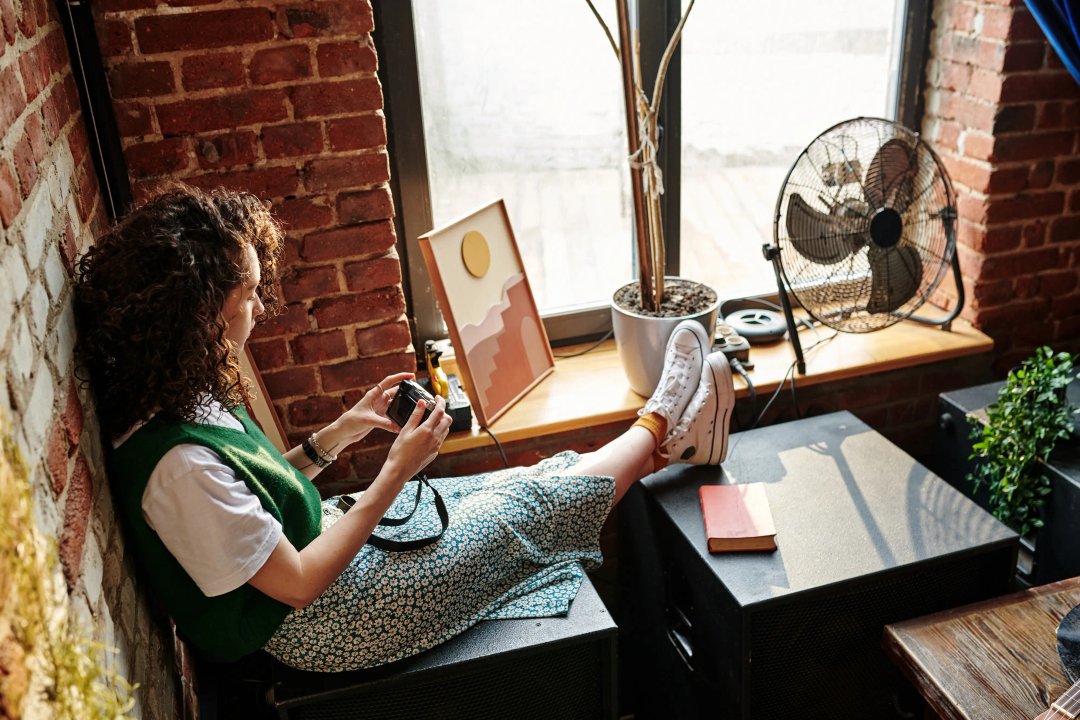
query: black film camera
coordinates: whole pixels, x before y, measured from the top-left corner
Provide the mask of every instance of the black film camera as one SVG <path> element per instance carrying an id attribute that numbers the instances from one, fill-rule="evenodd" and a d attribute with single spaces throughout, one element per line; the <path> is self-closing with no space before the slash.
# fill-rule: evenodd
<path id="1" fill-rule="evenodd" d="M 400 426 L 404 426 L 411 415 L 417 403 L 421 399 L 425 401 L 425 408 L 423 417 L 421 422 L 426 421 L 435 406 L 435 400 L 434 396 L 417 383 L 410 380 L 402 380 L 399 384 L 397 392 L 390 404 L 387 411 L 388 417 Z"/>

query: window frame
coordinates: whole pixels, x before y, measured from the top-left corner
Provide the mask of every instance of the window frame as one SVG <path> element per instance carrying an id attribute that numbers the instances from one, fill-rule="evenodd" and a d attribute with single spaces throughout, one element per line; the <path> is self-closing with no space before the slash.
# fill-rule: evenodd
<path id="1" fill-rule="evenodd" d="M 374 38 L 379 61 L 378 76 L 383 87 L 387 129 L 387 146 L 391 167 L 391 190 L 397 210 L 394 220 L 398 253 L 401 258 L 408 315 L 416 347 L 422 347 L 422 340 L 446 338 L 447 333 L 416 238 L 433 228 L 433 222 L 412 0 L 372 0 L 376 28 Z M 930 30 L 929 4 L 915 0 L 896 0 L 896 20 L 902 40 L 894 46 L 889 68 L 895 68 L 896 82 L 889 87 L 889 102 L 896 120 L 918 131 L 923 110 L 922 87 Z M 662 53 L 681 16 L 682 0 L 637 0 L 636 7 L 646 88 L 652 86 Z M 678 178 L 681 172 L 681 51 L 676 50 L 669 65 L 659 119 L 663 134 L 658 158 L 663 177 Z M 606 302 L 586 307 L 541 314 L 550 342 L 555 345 L 601 337 L 611 330 L 610 305 Z M 662 199 L 667 274 L 678 275 L 680 270 L 680 182 L 668 182 Z M 632 234 L 627 236 L 627 249 L 636 255 Z"/>

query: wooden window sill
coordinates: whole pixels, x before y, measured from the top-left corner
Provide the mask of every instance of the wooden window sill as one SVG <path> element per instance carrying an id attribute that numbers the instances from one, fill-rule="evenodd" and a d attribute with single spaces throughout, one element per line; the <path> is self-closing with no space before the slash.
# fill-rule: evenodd
<path id="1" fill-rule="evenodd" d="M 575 358 L 557 359 L 554 371 L 489 427 L 502 443 L 541 437 L 633 419 L 645 400 L 630 389 L 622 369 L 613 339 L 607 341 L 591 352 Z M 800 332 L 807 364 L 807 373 L 796 378 L 798 388 L 988 352 L 993 348 L 993 340 L 962 320 L 955 320 L 950 331 L 909 320 L 875 332 L 862 334 L 844 333 L 812 350 L 808 348 L 819 339 L 828 338 L 834 331 L 825 327 Z M 784 341 L 752 347 L 750 357 L 755 367 L 748 372 L 759 396 L 768 397 L 782 380 L 795 358 L 791 343 Z M 472 430 L 450 434 L 443 446 L 443 455 L 494 444 L 490 436 L 474 422 Z M 742 377 L 735 375 L 736 397 L 748 397 L 749 391 Z M 555 354 L 571 354 L 590 345 L 559 347 Z M 456 373 L 458 368 L 450 356 L 442 363 L 447 372 Z"/>

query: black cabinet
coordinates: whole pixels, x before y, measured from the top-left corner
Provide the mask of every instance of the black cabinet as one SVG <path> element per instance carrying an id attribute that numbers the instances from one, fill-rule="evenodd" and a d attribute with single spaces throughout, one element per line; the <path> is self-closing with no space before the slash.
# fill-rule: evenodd
<path id="1" fill-rule="evenodd" d="M 674 465 L 645 479 L 628 500 L 620 529 L 625 544 L 619 555 L 631 625 L 620 642 L 624 652 L 624 680 L 636 693 L 632 701 L 638 718 L 862 718 L 877 720 L 903 716 L 906 696 L 916 697 L 882 653 L 881 640 L 885 624 L 995 596 L 1009 589 L 1018 540 L 1014 533 L 851 414 L 840 412 L 733 435 L 731 456 L 720 469 Z M 697 490 L 702 483 L 742 483 L 764 482 L 777 529 L 777 552 L 708 554 Z"/>
<path id="2" fill-rule="evenodd" d="M 1050 500 L 1044 510 L 1045 527 L 1024 538 L 1018 560 L 1017 577 L 1023 584 L 1038 585 L 1080 575 L 1080 437 L 1075 432 L 1073 438 L 1059 444 L 1046 467 L 1052 488 Z M 974 470 L 975 462 L 969 458 L 974 442 L 971 437 L 976 417 L 995 401 L 1003 382 L 995 382 L 939 395 L 939 425 L 930 462 L 932 469 L 953 486 L 985 508 L 990 507 L 985 486 L 975 492 L 966 477 Z M 1069 400 L 1080 405 L 1080 383 L 1073 382 L 1068 389 Z"/>

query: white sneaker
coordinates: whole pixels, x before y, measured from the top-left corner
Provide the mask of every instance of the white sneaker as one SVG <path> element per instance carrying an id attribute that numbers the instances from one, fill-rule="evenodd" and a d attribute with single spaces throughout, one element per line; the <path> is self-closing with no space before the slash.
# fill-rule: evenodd
<path id="1" fill-rule="evenodd" d="M 711 348 L 711 340 L 703 326 L 698 321 L 684 320 L 677 325 L 669 337 L 665 353 L 665 361 L 658 385 L 642 409 L 637 412 L 640 417 L 653 412 L 665 417 L 669 431 L 673 428 L 684 412 L 699 383 L 704 360 Z"/>
<path id="2" fill-rule="evenodd" d="M 702 370 L 699 385 L 684 413 L 669 434 L 661 448 L 661 452 L 675 462 L 703 465 L 717 465 L 726 460 L 730 420 L 735 400 L 732 373 L 727 359 L 723 352 L 715 352 L 708 356 Z"/>

